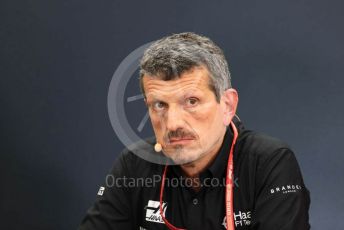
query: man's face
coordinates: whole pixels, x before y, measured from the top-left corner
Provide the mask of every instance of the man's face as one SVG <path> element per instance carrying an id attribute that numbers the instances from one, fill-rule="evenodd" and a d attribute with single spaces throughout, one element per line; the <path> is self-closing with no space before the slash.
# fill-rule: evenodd
<path id="1" fill-rule="evenodd" d="M 146 98 L 145 100 L 148 107 L 150 117 L 157 140 L 163 147 L 163 153 L 177 164 L 183 164 L 193 162 L 201 158 L 210 152 L 214 151 L 214 147 L 219 146 L 227 126 L 235 113 L 236 104 L 233 112 L 230 105 L 231 101 L 227 94 L 221 97 L 220 104 L 216 100 L 214 92 L 209 89 L 209 73 L 206 67 L 200 67 L 195 67 L 188 71 L 182 74 L 180 78 L 168 81 L 163 81 L 148 75 L 143 76 L 143 82 Z"/>

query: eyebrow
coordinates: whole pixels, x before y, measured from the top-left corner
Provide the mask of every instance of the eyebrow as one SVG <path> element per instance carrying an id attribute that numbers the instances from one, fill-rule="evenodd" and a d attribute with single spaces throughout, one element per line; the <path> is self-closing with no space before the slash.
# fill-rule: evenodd
<path id="1" fill-rule="evenodd" d="M 149 99 L 148 98 L 147 96 L 146 99 L 147 104 L 151 104 L 160 101 L 158 102 L 162 102 L 166 103 L 167 102 L 158 95 L 151 95 Z M 184 99 L 194 96 L 194 97 L 201 98 L 202 97 L 201 93 L 193 91 L 188 91 L 190 92 L 187 92 L 181 95 L 180 99 Z"/>
<path id="2" fill-rule="evenodd" d="M 146 102 L 148 106 L 150 106 L 159 101 L 160 102 L 162 102 L 167 103 L 165 101 L 158 98 L 158 97 L 155 96 L 151 99 L 146 99 Z"/>

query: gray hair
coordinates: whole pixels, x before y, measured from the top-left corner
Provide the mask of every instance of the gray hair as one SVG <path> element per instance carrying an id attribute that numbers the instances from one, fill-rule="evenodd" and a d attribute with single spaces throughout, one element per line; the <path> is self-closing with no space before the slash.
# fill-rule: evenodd
<path id="1" fill-rule="evenodd" d="M 210 80 L 209 84 L 210 88 L 215 94 L 217 102 L 219 102 L 222 94 L 226 89 L 231 88 L 231 78 L 227 62 L 222 50 L 212 41 L 208 38 L 191 32 L 185 32 L 164 37 L 161 39 L 156 41 L 146 49 L 140 62 L 140 87 L 143 95 L 145 95 L 142 78 L 146 74 L 166 81 L 178 78 L 185 72 L 197 66 L 205 66 L 208 70 L 210 74 Z"/>

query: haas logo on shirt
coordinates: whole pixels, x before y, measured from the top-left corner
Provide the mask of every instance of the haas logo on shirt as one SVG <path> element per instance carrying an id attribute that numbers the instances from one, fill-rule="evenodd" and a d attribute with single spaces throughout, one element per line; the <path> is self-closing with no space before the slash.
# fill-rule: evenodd
<path id="1" fill-rule="evenodd" d="M 234 216 L 234 221 L 235 227 L 249 226 L 251 223 L 251 211 L 244 212 L 240 211 L 238 212 L 233 214 Z M 222 224 L 227 230 L 227 224 L 226 215 L 223 220 Z"/>
<path id="2" fill-rule="evenodd" d="M 147 206 L 145 207 L 146 211 L 146 221 L 154 222 L 159 223 L 164 223 L 164 222 L 160 214 L 160 202 L 158 201 L 149 200 Z M 167 206 L 167 202 L 163 202 L 162 207 L 164 217 L 165 215 L 166 210 Z"/>

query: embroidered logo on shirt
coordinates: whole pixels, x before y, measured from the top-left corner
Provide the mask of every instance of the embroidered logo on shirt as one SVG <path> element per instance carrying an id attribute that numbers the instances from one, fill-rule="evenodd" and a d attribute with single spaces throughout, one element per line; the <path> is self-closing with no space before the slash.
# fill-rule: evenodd
<path id="1" fill-rule="evenodd" d="M 251 211 L 244 212 L 240 211 L 238 213 L 234 212 L 234 221 L 235 227 L 249 226 L 251 223 Z M 227 230 L 227 224 L 226 215 L 223 220 L 222 226 L 223 225 Z"/>
<path id="2" fill-rule="evenodd" d="M 296 192 L 302 188 L 300 185 L 285 185 L 283 186 L 277 187 L 270 189 L 270 192 L 271 194 L 278 193 L 282 192 L 283 194 Z"/>
<path id="3" fill-rule="evenodd" d="M 154 222 L 159 223 L 164 223 L 164 222 L 160 214 L 160 202 L 158 201 L 149 200 L 147 206 L 145 207 L 146 211 L 146 221 Z M 167 203 L 165 202 L 163 202 L 162 207 L 164 217 L 165 215 L 165 214 L 167 207 Z"/>
<path id="4" fill-rule="evenodd" d="M 104 192 L 105 188 L 106 187 L 100 187 L 98 191 L 97 195 L 102 196 Z"/>

